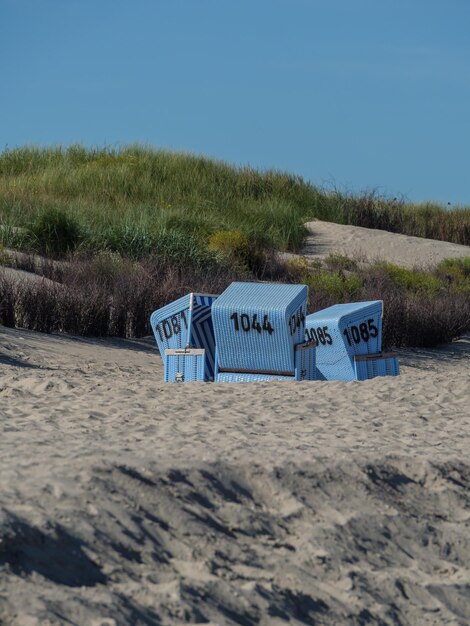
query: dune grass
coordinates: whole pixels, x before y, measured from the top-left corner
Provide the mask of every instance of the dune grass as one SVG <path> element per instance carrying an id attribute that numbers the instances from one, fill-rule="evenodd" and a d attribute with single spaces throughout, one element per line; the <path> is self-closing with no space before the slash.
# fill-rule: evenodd
<path id="1" fill-rule="evenodd" d="M 159 249 L 167 256 L 174 256 L 171 247 L 181 248 L 183 238 L 194 262 L 206 262 L 209 243 L 217 233 L 235 232 L 247 242 L 248 249 L 258 254 L 245 256 L 245 261 L 255 270 L 262 250 L 300 251 L 305 234 L 304 222 L 314 218 L 445 240 L 468 245 L 470 241 L 470 208 L 450 209 L 431 204 L 415 205 L 383 198 L 372 192 L 356 196 L 335 191 L 327 192 L 292 174 L 273 171 L 259 171 L 249 167 L 235 167 L 203 157 L 134 146 L 118 149 L 88 149 L 80 146 L 65 148 L 21 148 L 0 153 L 0 221 L 3 245 L 59 256 L 78 249 L 88 251 L 111 250 L 133 258 L 141 258 Z"/>
<path id="2" fill-rule="evenodd" d="M 47 253 L 34 225 L 50 220 L 68 221 L 73 236 L 70 245 L 90 250 L 111 249 L 139 259 L 166 240 L 166 233 L 175 232 L 192 239 L 203 249 L 212 235 L 218 231 L 239 230 L 252 245 L 260 249 L 275 248 L 297 250 L 301 247 L 304 235 L 303 219 L 307 216 L 311 190 L 300 178 L 286 174 L 268 172 L 261 174 L 249 168 L 236 168 L 199 157 L 133 147 L 118 151 L 106 150 L 89 150 L 77 146 L 67 149 L 26 149 L 4 152 L 0 157 L 0 217 L 4 225 L 4 244 L 30 248 Z"/>

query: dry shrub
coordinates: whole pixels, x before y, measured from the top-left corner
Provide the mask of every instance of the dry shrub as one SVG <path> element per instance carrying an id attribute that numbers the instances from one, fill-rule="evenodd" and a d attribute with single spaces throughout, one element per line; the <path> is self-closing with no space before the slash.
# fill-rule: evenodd
<path id="1" fill-rule="evenodd" d="M 394 282 L 387 273 L 383 273 L 378 270 L 369 275 L 366 279 L 362 296 L 363 300 L 382 299 L 384 303 L 383 334 L 383 344 L 385 349 L 404 346 L 429 347 L 450 341 L 459 336 L 470 329 L 470 299 L 463 294 L 457 293 L 451 290 L 442 289 L 436 294 L 410 291 Z"/>
<path id="2" fill-rule="evenodd" d="M 450 298 L 446 293 L 436 297 L 423 296 L 419 297 L 405 297 L 401 294 L 395 294 L 383 300 L 385 309 L 383 339 L 385 347 L 413 346 L 418 347 L 430 347 L 447 342 L 461 335 L 470 328 L 470 306 L 467 298 L 460 294 L 453 294 Z"/>
<path id="3" fill-rule="evenodd" d="M 60 283 L 44 280 L 33 283 L 29 281 L 19 281 L 3 273 L 0 277 L 0 323 L 13 327 L 21 327 L 43 332 L 64 332 L 78 335 L 103 336 L 140 337 L 151 333 L 149 322 L 151 312 L 169 302 L 191 291 L 221 293 L 232 281 L 241 278 L 236 273 L 223 270 L 204 273 L 191 268 L 184 270 L 151 258 L 139 264 L 119 257 L 105 259 L 100 255 L 95 258 L 75 258 L 64 267 L 59 268 L 57 276 L 52 272 L 52 279 L 60 277 Z"/>
<path id="4" fill-rule="evenodd" d="M 151 333 L 149 319 L 152 311 L 190 292 L 221 293 L 233 280 L 254 280 L 254 276 L 224 267 L 203 270 L 165 262 L 161 258 L 149 257 L 140 263 L 112 253 L 101 253 L 93 258 L 75 257 L 65 263 L 46 266 L 49 279 L 19 282 L 5 273 L 0 273 L 0 322 L 8 326 L 21 327 L 44 332 L 65 332 L 78 335 L 103 336 L 140 337 Z M 443 287 L 436 293 L 432 291 L 412 291 L 395 280 L 393 275 L 379 266 L 350 276 L 332 272 L 328 280 L 313 280 L 309 292 L 309 311 L 316 311 L 340 302 L 362 301 L 380 299 L 384 300 L 383 348 L 405 346 L 430 346 L 449 341 L 470 329 L 470 299 L 467 292 L 455 290 L 452 284 Z M 296 283 L 305 282 L 304 267 L 282 261 L 274 254 L 267 257 L 262 276 L 264 280 Z M 349 289 L 352 278 L 357 292 Z"/>
<path id="5" fill-rule="evenodd" d="M 416 292 L 396 283 L 391 275 L 378 266 L 360 273 L 363 283 L 362 289 L 352 296 L 346 293 L 339 297 L 328 282 L 314 284 L 309 292 L 309 310 L 318 311 L 341 302 L 356 302 L 372 300 L 383 300 L 384 306 L 383 329 L 383 345 L 385 349 L 407 346 L 422 347 L 429 347 L 450 341 L 470 330 L 470 299 L 467 293 L 456 291 L 451 284 L 448 288 L 441 288 L 437 293 L 424 290 Z"/>

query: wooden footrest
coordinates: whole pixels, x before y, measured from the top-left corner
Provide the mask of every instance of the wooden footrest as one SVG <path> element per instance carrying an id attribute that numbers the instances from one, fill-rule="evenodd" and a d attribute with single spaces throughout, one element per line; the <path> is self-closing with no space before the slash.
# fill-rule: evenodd
<path id="1" fill-rule="evenodd" d="M 204 381 L 205 377 L 205 359 L 206 357 L 204 349 L 166 349 L 164 359 L 164 382 L 185 382 Z"/>
<path id="2" fill-rule="evenodd" d="M 376 354 L 354 356 L 354 363 L 357 380 L 365 380 L 379 376 L 395 376 L 399 375 L 399 362 L 395 353 L 380 353 Z"/>

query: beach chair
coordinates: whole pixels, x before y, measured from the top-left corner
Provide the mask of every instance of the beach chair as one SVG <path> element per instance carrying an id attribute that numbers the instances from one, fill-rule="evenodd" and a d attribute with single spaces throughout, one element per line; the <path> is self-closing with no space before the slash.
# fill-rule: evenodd
<path id="1" fill-rule="evenodd" d="M 165 372 L 164 377 L 165 381 L 182 382 L 192 380 L 214 380 L 215 350 L 215 343 L 211 312 L 212 306 L 218 295 L 191 293 L 153 312 L 150 319 L 151 326 L 161 355 L 164 362 Z M 201 371 L 201 361 L 203 366 Z"/>
<path id="2" fill-rule="evenodd" d="M 212 317 L 216 346 L 215 381 L 220 382 L 244 382 L 276 379 L 299 380 L 313 380 L 315 376 L 315 347 L 313 342 L 304 342 L 306 307 L 308 288 L 304 285 L 293 285 L 234 282 L 219 297 L 212 306 Z"/>
<path id="3" fill-rule="evenodd" d="M 383 305 L 382 300 L 335 305 L 307 316 L 306 322 L 305 339 L 316 342 L 316 378 L 322 380 L 339 380 L 343 381 L 362 380 L 378 376 L 399 374 L 398 360 L 394 354 L 382 354 L 382 319 Z"/>

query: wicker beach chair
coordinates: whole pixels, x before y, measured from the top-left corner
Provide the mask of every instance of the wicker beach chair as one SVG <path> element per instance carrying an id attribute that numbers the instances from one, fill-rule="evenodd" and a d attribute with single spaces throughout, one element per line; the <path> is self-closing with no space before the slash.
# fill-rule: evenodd
<path id="1" fill-rule="evenodd" d="M 382 317 L 383 305 L 382 300 L 335 305 L 307 316 L 306 322 L 305 339 L 316 342 L 316 377 L 321 380 L 339 380 L 343 381 L 362 380 L 379 376 L 399 374 L 399 364 L 395 354 L 391 353 L 386 354 L 382 353 Z"/>
<path id="2" fill-rule="evenodd" d="M 178 382 L 198 380 L 214 380 L 215 352 L 215 344 L 211 313 L 212 306 L 218 295 L 190 293 L 152 313 L 150 320 L 151 325 L 165 368 L 164 378 L 167 382 L 171 381 Z"/>
<path id="3" fill-rule="evenodd" d="M 278 379 L 313 380 L 315 375 L 315 347 L 313 342 L 304 342 L 306 307 L 308 288 L 303 285 L 291 285 L 256 283 L 235 283 L 231 284 L 212 305 L 212 318 L 216 343 L 215 381 L 220 382 L 243 382 Z"/>

